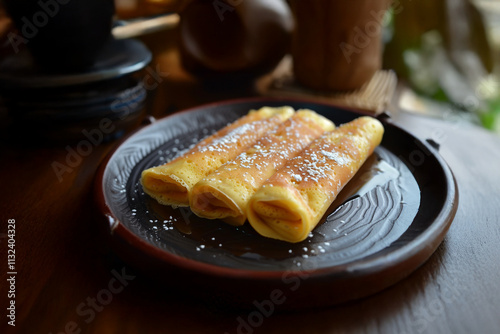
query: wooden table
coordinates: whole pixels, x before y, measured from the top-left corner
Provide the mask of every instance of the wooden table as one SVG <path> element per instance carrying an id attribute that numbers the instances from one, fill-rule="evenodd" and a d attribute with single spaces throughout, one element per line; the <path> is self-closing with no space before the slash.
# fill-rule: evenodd
<path id="1" fill-rule="evenodd" d="M 174 287 L 156 284 L 120 260 L 109 247 L 93 199 L 93 182 L 96 170 L 105 156 L 117 143 L 113 142 L 94 147 L 92 153 L 59 179 L 53 169 L 52 162 L 64 162 L 68 151 L 66 144 L 52 145 L 31 141 L 13 143 L 4 133 L 1 146 L 0 257 L 2 264 L 0 274 L 1 333 L 86 333 L 352 333 L 500 333 L 500 220 L 500 138 L 472 125 L 460 121 L 431 119 L 408 113 L 394 112 L 394 120 L 421 139 L 430 138 L 441 144 L 440 152 L 453 170 L 458 183 L 460 202 L 456 217 L 444 241 L 427 263 L 401 282 L 373 296 L 339 306 L 291 313 L 275 313 L 265 318 L 259 326 L 249 328 L 241 324 L 249 315 L 250 311 L 219 309 L 188 297 Z M 158 69 L 166 73 L 159 82 L 159 86 L 150 92 L 150 110 L 156 117 L 188 107 L 211 101 L 255 94 L 251 87 L 219 90 L 206 88 L 180 69 L 175 51 L 166 48 L 157 53 L 150 69 Z M 10 236 L 8 220 L 15 219 L 15 275 L 7 275 L 7 254 Z M 15 300 L 15 327 L 8 325 L 8 308 L 11 300 Z M 15 276 L 15 297 L 7 297 L 11 286 L 6 279 Z M 146 43 L 159 40 L 157 35 L 145 38 Z"/>

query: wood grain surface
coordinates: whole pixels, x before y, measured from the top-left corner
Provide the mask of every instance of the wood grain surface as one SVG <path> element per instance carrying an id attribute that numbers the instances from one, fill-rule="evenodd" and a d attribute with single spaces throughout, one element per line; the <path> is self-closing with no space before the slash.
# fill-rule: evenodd
<path id="1" fill-rule="evenodd" d="M 458 212 L 444 241 L 429 261 L 403 281 L 371 297 L 333 307 L 288 313 L 266 312 L 257 314 L 255 310 L 238 310 L 208 305 L 173 286 L 156 282 L 122 262 L 112 251 L 103 232 L 102 220 L 95 207 L 92 190 L 95 172 L 107 153 L 118 142 L 112 142 L 94 147 L 91 153 L 59 178 L 53 168 L 53 162 L 65 163 L 68 152 L 66 144 L 48 144 L 33 140 L 16 142 L 6 131 L 2 131 L 0 174 L 1 193 L 0 208 L 0 257 L 1 261 L 0 280 L 0 333 L 285 333 L 289 334 L 344 333 L 499 333 L 500 285 L 500 220 L 500 138 L 472 125 L 456 120 L 438 120 L 395 111 L 394 121 L 421 139 L 432 139 L 441 145 L 440 152 L 450 166 L 457 180 L 460 198 Z M 202 103 L 230 97 L 252 96 L 252 88 L 245 87 L 226 89 L 207 88 L 181 70 L 175 52 L 167 48 L 156 51 L 155 66 L 168 73 L 157 88 L 150 92 L 150 111 L 157 116 Z M 16 315 L 15 328 L 7 324 L 8 291 L 10 286 L 7 282 L 7 219 L 15 219 L 16 263 L 16 278 L 15 291 Z M 173 37 L 161 35 L 150 39 Z"/>

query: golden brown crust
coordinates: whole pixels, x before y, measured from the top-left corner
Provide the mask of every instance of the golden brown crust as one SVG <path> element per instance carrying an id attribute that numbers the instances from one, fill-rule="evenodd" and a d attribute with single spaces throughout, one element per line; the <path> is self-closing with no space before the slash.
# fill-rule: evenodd
<path id="1" fill-rule="evenodd" d="M 212 219 L 221 219 L 233 225 L 242 225 L 246 220 L 246 209 L 248 201 L 255 191 L 278 169 L 301 151 L 311 142 L 325 132 L 335 128 L 332 122 L 310 110 L 300 110 L 294 116 L 260 139 L 254 146 L 203 179 L 195 185 L 190 197 L 190 204 L 194 213 L 201 217 Z"/>
<path id="2" fill-rule="evenodd" d="M 370 117 L 361 117 L 340 127 L 316 140 L 295 158 L 290 160 L 286 165 L 270 178 L 263 185 L 250 200 L 247 210 L 248 219 L 256 231 L 265 236 L 292 242 L 303 241 L 316 225 L 341 190 L 354 175 L 372 152 L 381 142 L 383 131 L 383 127 L 379 121 Z"/>
<path id="3" fill-rule="evenodd" d="M 161 166 L 151 168 L 142 172 L 141 181 L 144 191 L 163 205 L 183 206 L 189 206 L 189 194 L 193 186 L 201 179 L 254 144 L 260 137 L 293 115 L 294 111 L 291 107 L 274 108 L 264 107 L 256 111 L 253 111 L 200 142 L 185 154 Z"/>

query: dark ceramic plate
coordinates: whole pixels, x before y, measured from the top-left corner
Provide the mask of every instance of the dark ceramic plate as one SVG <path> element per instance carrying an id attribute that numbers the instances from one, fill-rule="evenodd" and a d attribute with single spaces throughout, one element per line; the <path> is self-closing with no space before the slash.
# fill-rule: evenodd
<path id="1" fill-rule="evenodd" d="M 252 301 L 269 299 L 273 292 L 280 291 L 286 296 L 285 307 L 301 307 L 334 304 L 375 293 L 405 277 L 427 260 L 443 239 L 457 209 L 458 197 L 454 177 L 432 143 L 421 141 L 391 123 L 390 118 L 382 117 L 385 129 L 383 142 L 334 202 L 320 224 L 304 242 L 293 244 L 260 237 L 249 225 L 237 228 L 218 221 L 211 221 L 198 218 L 188 209 L 174 209 L 160 205 L 143 193 L 139 180 L 142 170 L 165 162 L 176 156 L 204 137 L 253 109 L 263 106 L 289 105 L 295 108 L 310 108 L 328 117 L 338 125 L 363 115 L 354 111 L 327 105 L 292 100 L 256 99 L 257 100 L 234 101 L 199 107 L 164 118 L 142 129 L 123 142 L 109 157 L 101 169 L 97 181 L 98 202 L 105 216 L 116 248 L 128 261 L 151 273 L 155 277 L 199 292 L 201 296 L 243 305 L 252 305 Z"/>
<path id="2" fill-rule="evenodd" d="M 136 72 L 146 67 L 151 60 L 152 56 L 150 51 L 141 43 L 135 40 L 129 39 L 127 40 L 113 40 L 104 47 L 102 51 L 97 57 L 95 64 L 80 72 L 68 73 L 49 73 L 45 72 L 34 63 L 33 59 L 27 49 L 23 50 L 16 54 L 5 58 L 0 61 L 0 88 L 4 89 L 8 91 L 22 89 L 58 88 L 60 89 L 72 85 L 81 85 L 114 79 Z"/>

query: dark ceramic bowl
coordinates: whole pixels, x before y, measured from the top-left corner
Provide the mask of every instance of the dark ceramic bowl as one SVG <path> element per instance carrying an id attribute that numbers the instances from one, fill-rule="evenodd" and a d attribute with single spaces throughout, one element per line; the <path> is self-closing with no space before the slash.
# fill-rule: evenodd
<path id="1" fill-rule="evenodd" d="M 137 78 L 137 72 L 145 68 L 151 60 L 151 54 L 143 44 L 134 40 L 114 40 L 103 49 L 92 66 L 80 71 L 64 73 L 48 73 L 39 69 L 28 52 L 24 51 L 0 61 L 0 93 L 13 121 L 12 133 L 15 136 L 40 138 L 61 141 L 86 139 L 82 132 L 98 128 L 101 120 L 106 118 L 113 122 L 115 130 L 108 134 L 110 139 L 117 138 L 139 123 L 144 115 L 147 90 L 144 81 Z"/>
<path id="2" fill-rule="evenodd" d="M 16 41 L 17 47 L 26 46 L 32 53 L 36 61 L 41 67 L 55 71 L 78 70 L 93 65 L 102 48 L 111 38 L 112 19 L 115 9 L 113 0 L 69 0 L 49 1 L 27 0 L 4 0 L 7 11 L 12 18 L 20 34 Z"/>
<path id="3" fill-rule="evenodd" d="M 393 124 L 389 118 L 382 119 L 385 129 L 383 142 L 332 205 L 322 221 L 304 242 L 293 244 L 261 237 L 249 226 L 236 228 L 217 221 L 209 221 L 197 217 L 188 209 L 175 209 L 160 205 L 143 193 L 139 180 L 142 170 L 166 162 L 205 136 L 253 109 L 265 106 L 289 105 L 295 108 L 311 108 L 340 125 L 364 114 L 334 106 L 294 100 L 254 99 L 219 103 L 195 108 L 162 119 L 129 136 L 104 162 L 96 178 L 96 199 L 106 220 L 106 227 L 117 252 L 129 263 L 149 274 L 152 280 L 159 280 L 165 288 L 174 287 L 218 303 L 248 307 L 267 300 L 282 308 L 297 308 L 335 304 L 373 294 L 401 280 L 425 262 L 440 244 L 454 217 L 458 203 L 457 187 L 452 173 L 431 142 L 422 141 Z"/>

